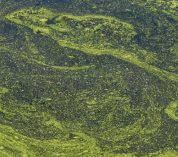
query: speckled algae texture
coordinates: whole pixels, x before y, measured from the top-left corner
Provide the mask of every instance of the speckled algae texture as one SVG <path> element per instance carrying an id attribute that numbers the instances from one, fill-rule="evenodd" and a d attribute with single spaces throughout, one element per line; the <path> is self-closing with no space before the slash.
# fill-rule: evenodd
<path id="1" fill-rule="evenodd" d="M 149 0 L 55 0 L 0 0 L 0 7 L 0 157 L 178 157 L 178 2 L 174 0 L 161 0 L 157 1 Z"/>

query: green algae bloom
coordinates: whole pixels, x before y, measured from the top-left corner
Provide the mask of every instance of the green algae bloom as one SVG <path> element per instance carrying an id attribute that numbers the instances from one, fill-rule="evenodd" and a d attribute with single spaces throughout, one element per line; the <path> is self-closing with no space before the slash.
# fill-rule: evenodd
<path id="1" fill-rule="evenodd" d="M 0 0 L 0 7 L 0 157 L 101 157 L 178 157 L 178 44 L 178 4 L 176 0 L 161 0 L 157 1 L 149 0 L 100 0 L 96 1 L 92 0 L 42 0 L 38 1 L 32 0 L 28 1 L 22 0 Z"/>

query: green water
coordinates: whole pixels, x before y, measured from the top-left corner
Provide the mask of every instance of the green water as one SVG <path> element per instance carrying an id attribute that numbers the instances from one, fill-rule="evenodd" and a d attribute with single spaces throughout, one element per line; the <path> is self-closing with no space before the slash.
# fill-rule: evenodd
<path id="1" fill-rule="evenodd" d="M 159 1 L 123 0 L 85 0 L 55 0 L 47 1 L 1 0 L 0 5 L 0 157 L 63 157 L 170 157 L 178 157 L 178 151 L 178 29 L 178 4 L 175 0 L 169 1 L 163 0 Z"/>

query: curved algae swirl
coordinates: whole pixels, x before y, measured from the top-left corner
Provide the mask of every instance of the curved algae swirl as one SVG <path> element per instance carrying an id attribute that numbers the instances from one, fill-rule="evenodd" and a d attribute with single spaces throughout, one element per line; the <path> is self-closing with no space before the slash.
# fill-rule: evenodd
<path id="1" fill-rule="evenodd" d="M 106 16 L 95 15 L 91 15 L 79 16 L 68 14 L 60 14 L 44 8 L 36 9 L 30 8 L 19 10 L 10 14 L 6 15 L 6 19 L 19 25 L 27 27 L 31 29 L 36 33 L 40 33 L 46 36 L 50 37 L 59 43 L 59 45 L 65 47 L 81 51 L 84 53 L 91 55 L 110 55 L 114 57 L 122 60 L 137 66 L 158 77 L 162 80 L 168 80 L 178 82 L 178 75 L 174 73 L 166 71 L 142 61 L 139 58 L 135 53 L 133 53 L 126 49 L 124 45 L 126 45 L 131 48 L 137 47 L 139 52 L 142 53 L 144 52 L 138 47 L 138 45 L 134 44 L 132 40 L 136 33 L 132 25 L 115 18 Z M 56 68 L 55 66 L 49 66 L 52 68 Z M 89 68 L 87 67 L 82 67 L 81 69 Z M 43 62 L 42 65 L 46 65 Z M 80 69 L 79 67 L 76 69 Z"/>
<path id="2" fill-rule="evenodd" d="M 175 121 L 178 121 L 178 101 L 177 101 L 170 103 L 166 109 L 165 108 L 165 112 L 169 117 L 170 118 Z"/>
<path id="3" fill-rule="evenodd" d="M 49 78 L 48 90 L 53 89 L 54 93 L 50 92 L 46 93 L 43 100 L 38 101 L 38 106 L 46 107 L 50 113 L 50 109 L 55 109 L 55 115 L 60 116 L 61 111 L 69 120 L 79 117 L 83 120 L 78 128 L 83 127 L 82 129 L 96 139 L 99 147 L 108 152 L 112 151 L 116 153 L 127 152 L 119 155 L 122 156 L 135 156 L 134 154 L 149 147 L 151 151 L 155 147 L 154 143 L 159 142 L 159 137 L 163 135 L 161 133 L 162 121 L 161 111 L 165 108 L 155 100 L 161 95 L 163 99 L 166 94 L 162 95 L 162 87 L 166 81 L 178 82 L 178 75 L 159 68 L 150 64 L 144 60 L 140 60 L 138 53 L 150 53 L 141 48 L 133 42 L 136 32 L 132 25 L 119 19 L 108 16 L 92 15 L 75 15 L 71 14 L 54 12 L 49 9 L 42 8 L 38 9 L 34 8 L 27 8 L 8 14 L 5 18 L 14 23 L 19 28 L 27 29 L 30 28 L 31 32 L 25 36 L 28 52 L 21 52 L 20 57 L 27 63 L 37 65 L 58 71 L 73 71 L 90 69 L 95 67 L 94 65 L 64 66 L 58 66 L 55 61 L 48 60 L 48 56 L 38 52 L 38 44 L 33 43 L 30 35 L 34 33 L 34 36 L 40 35 L 53 40 L 59 46 L 67 49 L 74 53 L 80 52 L 87 55 L 102 59 L 103 56 L 111 57 L 124 63 L 121 69 L 117 68 L 117 76 L 113 71 L 111 66 L 111 74 L 109 70 L 106 75 L 102 73 L 82 73 L 80 77 L 76 73 L 74 85 L 78 87 L 81 82 L 85 85 L 91 85 L 91 81 L 97 87 L 88 91 L 88 89 L 82 90 L 69 97 L 64 94 L 56 88 L 61 76 L 61 80 L 68 80 L 63 76 L 57 75 L 52 82 Z M 72 140 L 81 137 L 83 141 L 91 144 L 92 152 L 96 146 L 93 139 L 87 140 L 87 137 L 82 138 L 86 134 L 78 133 L 75 129 L 69 128 L 75 130 L 69 135 Z M 177 120 L 176 109 L 175 105 L 171 105 L 164 110 L 172 120 Z M 65 109 L 59 106 L 60 98 L 65 104 Z M 67 76 L 72 79 L 74 72 Z M 66 81 L 65 86 L 69 87 L 72 83 L 70 84 Z M 40 75 L 44 78 L 53 76 Z M 136 47 L 137 53 L 131 50 Z M 51 143 L 57 144 L 59 143 L 52 140 Z M 104 83 L 100 86 L 99 81 Z M 71 100 L 70 105 L 66 104 Z M 71 126 L 76 125 L 75 121 Z M 114 88 L 120 84 L 119 88 Z M 133 106 L 131 101 L 135 101 Z M 55 98 L 54 102 L 52 101 L 54 96 Z M 88 144 L 86 147 L 91 148 Z M 50 98 L 45 98 L 47 95 Z M 82 114 L 78 115 L 80 111 Z M 47 145 L 44 140 L 45 146 Z M 123 93 L 126 93 L 126 97 Z M 49 143 L 50 151 L 51 148 Z M 93 79 L 95 77 L 98 79 Z"/>

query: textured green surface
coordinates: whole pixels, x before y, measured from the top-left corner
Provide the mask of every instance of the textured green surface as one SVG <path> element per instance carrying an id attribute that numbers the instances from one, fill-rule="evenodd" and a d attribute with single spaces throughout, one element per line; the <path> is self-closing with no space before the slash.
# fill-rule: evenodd
<path id="1" fill-rule="evenodd" d="M 1 0 L 0 5 L 0 157 L 63 157 L 171 157 L 178 157 L 178 29 L 178 5 L 176 0 L 169 1 L 163 0 L 156 1 L 150 0 L 143 1 L 139 0 L 52 0 L 48 1 L 42 0 L 38 1 L 34 0 Z"/>

